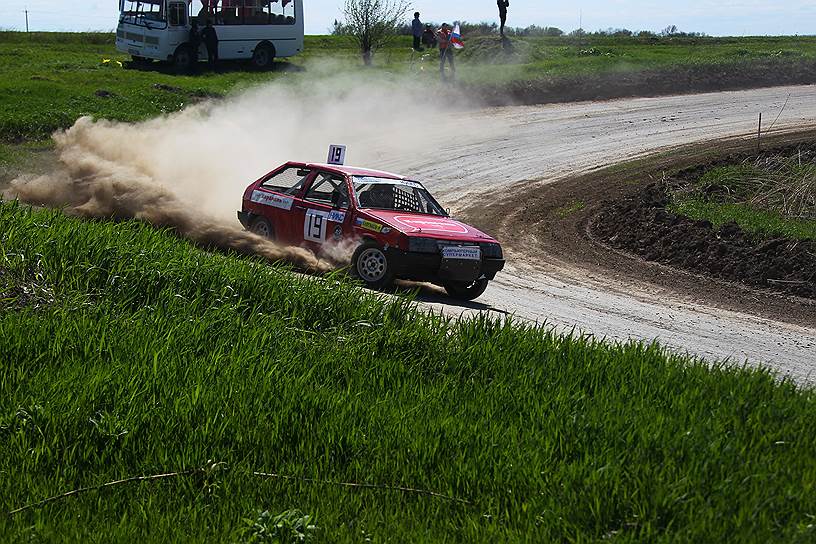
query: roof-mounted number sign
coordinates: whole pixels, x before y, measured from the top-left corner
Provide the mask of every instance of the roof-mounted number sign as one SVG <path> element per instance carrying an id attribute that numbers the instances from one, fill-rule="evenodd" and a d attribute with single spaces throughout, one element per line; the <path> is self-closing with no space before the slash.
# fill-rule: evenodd
<path id="1" fill-rule="evenodd" d="M 346 146 L 342 145 L 330 145 L 327 163 L 334 165 L 343 165 L 345 160 Z"/>

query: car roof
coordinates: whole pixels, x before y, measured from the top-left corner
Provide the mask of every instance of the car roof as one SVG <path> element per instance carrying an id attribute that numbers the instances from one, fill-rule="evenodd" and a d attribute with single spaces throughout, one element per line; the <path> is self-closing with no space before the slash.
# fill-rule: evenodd
<path id="1" fill-rule="evenodd" d="M 404 180 L 408 178 L 397 174 L 371 169 L 340 165 L 333 165 L 318 163 L 310 163 L 302 165 L 309 168 L 317 168 L 351 176 L 365 176 L 387 178 L 389 179 Z"/>

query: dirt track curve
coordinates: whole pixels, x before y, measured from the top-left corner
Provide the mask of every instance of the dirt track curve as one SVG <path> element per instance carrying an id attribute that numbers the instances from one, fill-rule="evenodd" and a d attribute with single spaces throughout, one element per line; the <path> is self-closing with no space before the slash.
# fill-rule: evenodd
<path id="1" fill-rule="evenodd" d="M 385 162 L 385 166 L 431 181 L 431 188 L 455 213 L 467 209 L 467 219 L 474 218 L 473 199 L 479 198 L 486 208 L 501 199 L 512 204 L 512 194 L 526 200 L 538 189 L 624 160 L 691 143 L 755 133 L 759 111 L 763 113 L 763 127 L 767 131 L 787 102 L 773 129 L 812 128 L 816 123 L 816 86 L 794 86 L 744 91 L 585 103 L 483 109 L 463 122 L 459 136 L 439 141 L 439 155 Z M 765 364 L 803 383 L 816 382 L 816 306 L 798 306 L 798 320 L 778 320 L 729 309 L 729 304 L 710 304 L 705 293 L 684 292 L 629 277 L 615 276 L 585 264 L 576 264 L 565 256 L 542 252 L 535 240 L 539 234 L 522 222 L 497 224 L 492 227 L 509 247 L 507 266 L 478 301 L 466 307 L 451 305 L 449 299 L 429 297 L 427 304 L 453 314 L 486 309 L 610 339 L 656 339 L 671 349 L 716 360 Z M 651 274 L 663 275 L 652 267 Z"/>

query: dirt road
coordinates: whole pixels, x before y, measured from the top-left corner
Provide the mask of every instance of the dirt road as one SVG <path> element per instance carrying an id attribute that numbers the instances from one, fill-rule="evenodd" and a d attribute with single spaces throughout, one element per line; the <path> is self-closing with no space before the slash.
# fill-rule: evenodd
<path id="1" fill-rule="evenodd" d="M 642 155 L 688 143 L 756 132 L 758 113 L 763 112 L 763 129 L 803 126 L 816 124 L 816 86 L 800 86 L 686 96 L 621 100 L 608 102 L 498 108 L 484 110 L 462 121 L 460 132 L 438 141 L 438 154 L 398 160 L 384 165 L 430 181 L 434 192 L 455 212 L 468 206 L 468 193 L 490 202 L 507 190 L 551 184 L 568 177 Z M 800 326 L 719 308 L 647 283 L 606 276 L 591 267 L 566 266 L 557 255 L 535 255 L 535 243 L 525 244 L 535 236 L 519 223 L 516 233 L 502 232 L 504 243 L 510 235 L 509 265 L 471 309 L 440 302 L 428 302 L 432 306 L 453 314 L 487 309 L 615 340 L 656 339 L 669 348 L 707 358 L 765 364 L 804 383 L 816 381 L 816 312 Z"/>

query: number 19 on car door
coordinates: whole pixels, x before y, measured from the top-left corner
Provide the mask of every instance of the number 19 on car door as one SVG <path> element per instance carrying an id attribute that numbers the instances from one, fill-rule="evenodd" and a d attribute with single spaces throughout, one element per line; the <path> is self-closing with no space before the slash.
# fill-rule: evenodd
<path id="1" fill-rule="evenodd" d="M 329 213 L 325 211 L 310 209 L 306 211 L 304 223 L 304 239 L 320 243 L 324 242 L 326 238 L 326 234 L 327 222 Z"/>

